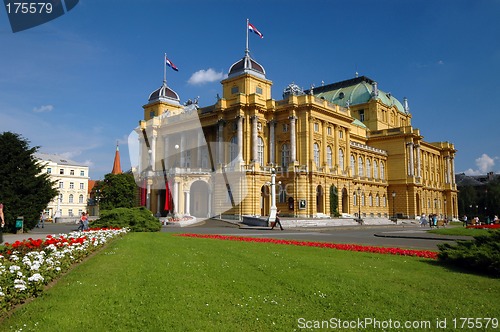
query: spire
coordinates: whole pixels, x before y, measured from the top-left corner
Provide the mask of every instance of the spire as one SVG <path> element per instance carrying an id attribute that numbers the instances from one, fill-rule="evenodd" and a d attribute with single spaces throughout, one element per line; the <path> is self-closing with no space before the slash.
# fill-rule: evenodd
<path id="1" fill-rule="evenodd" d="M 117 143 L 115 155 L 112 172 L 111 173 L 116 175 L 117 174 L 121 174 L 122 172 L 122 171 L 120 163 L 120 156 L 118 142 Z"/>

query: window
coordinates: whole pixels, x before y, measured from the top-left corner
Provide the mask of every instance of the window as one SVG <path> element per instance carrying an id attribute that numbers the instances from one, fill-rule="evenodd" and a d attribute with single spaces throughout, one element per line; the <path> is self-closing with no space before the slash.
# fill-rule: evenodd
<path id="1" fill-rule="evenodd" d="M 355 191 L 353 194 L 353 204 L 354 206 L 358 205 L 357 199 L 357 195 Z"/>
<path id="2" fill-rule="evenodd" d="M 332 133 L 332 129 L 333 128 L 329 127 L 327 129 L 327 135 L 330 135 L 331 137 Z"/>
<path id="3" fill-rule="evenodd" d="M 80 176 L 85 176 L 85 172 L 83 170 L 81 171 L 80 172 Z"/>
<path id="4" fill-rule="evenodd" d="M 314 162 L 318 168 L 320 165 L 320 154 L 319 145 L 316 143 L 314 143 Z"/>
<path id="5" fill-rule="evenodd" d="M 260 133 L 262 130 L 262 123 L 260 122 L 257 123 L 257 128 Z"/>
<path id="6" fill-rule="evenodd" d="M 46 174 L 51 174 L 52 173 L 52 169 L 51 168 L 47 168 L 46 172 L 48 173 Z"/>
<path id="7" fill-rule="evenodd" d="M 70 170 L 70 175 L 74 175 L 75 173 L 75 171 L 74 170 Z"/>
<path id="8" fill-rule="evenodd" d="M 85 187 L 84 183 L 80 183 L 80 188 L 81 190 L 85 189 Z"/>
<path id="9" fill-rule="evenodd" d="M 68 203 L 69 201 L 69 203 L 73 203 L 73 198 L 74 200 L 73 195 L 74 194 L 70 194 L 69 197 Z"/>
<path id="10" fill-rule="evenodd" d="M 380 165 L 380 177 L 383 181 L 385 178 L 385 174 L 384 163 L 381 162 Z"/>
<path id="11" fill-rule="evenodd" d="M 361 196 L 361 206 L 365 206 L 366 204 L 365 199 L 365 195 L 364 192 Z"/>
<path id="12" fill-rule="evenodd" d="M 281 166 L 285 168 L 287 168 L 289 164 L 290 160 L 290 151 L 289 146 L 288 144 L 284 144 L 282 145 L 281 154 Z"/>
<path id="13" fill-rule="evenodd" d="M 362 122 L 366 121 L 365 120 L 365 115 L 364 110 L 359 110 L 359 120 Z"/>
<path id="14" fill-rule="evenodd" d="M 368 203 L 370 207 L 373 206 L 373 198 L 372 194 L 369 194 L 368 199 Z"/>
<path id="15" fill-rule="evenodd" d="M 315 132 L 319 132 L 319 124 L 318 123 L 314 123 L 313 128 L 314 126 L 314 130 Z"/>
<path id="16" fill-rule="evenodd" d="M 339 130 L 339 138 L 342 139 L 343 139 L 343 130 Z"/>
<path id="17" fill-rule="evenodd" d="M 75 216 L 73 214 L 73 210 L 72 209 L 68 209 L 68 215 L 71 217 Z"/>
<path id="18" fill-rule="evenodd" d="M 262 138 L 260 137 L 258 137 L 258 150 L 257 148 L 258 156 L 258 162 L 263 168 L 264 164 L 264 143 Z"/>
<path id="19" fill-rule="evenodd" d="M 257 87 L 256 89 L 256 93 L 262 95 L 263 91 L 261 87 Z"/>
<path id="20" fill-rule="evenodd" d="M 74 182 L 70 182 L 69 187 L 69 189 L 74 189 Z"/>
<path id="21" fill-rule="evenodd" d="M 373 175 L 374 179 L 377 179 L 378 177 L 378 164 L 376 160 L 375 160 L 373 164 Z"/>
<path id="22" fill-rule="evenodd" d="M 383 199 L 383 203 L 384 207 L 387 207 L 387 198 L 384 194 Z"/>
<path id="23" fill-rule="evenodd" d="M 184 165 L 181 167 L 190 168 L 191 164 L 191 150 L 187 150 L 183 152 L 184 154 Z"/>
<path id="24" fill-rule="evenodd" d="M 339 167 L 341 171 L 344 171 L 344 154 L 342 149 L 339 149 L 338 154 L 339 152 L 339 157 L 338 161 L 339 163 Z"/>
<path id="25" fill-rule="evenodd" d="M 64 169 L 61 168 L 60 171 L 60 175 L 64 175 Z"/>
<path id="26" fill-rule="evenodd" d="M 355 174 L 355 159 L 353 155 L 351 155 L 350 158 L 350 165 L 351 175 L 354 176 Z"/>
<path id="27" fill-rule="evenodd" d="M 81 193 L 79 196 L 79 202 L 80 204 L 84 203 L 84 197 Z"/>
<path id="28" fill-rule="evenodd" d="M 201 168 L 208 168 L 208 150 L 207 146 L 204 146 L 201 151 Z"/>
<path id="29" fill-rule="evenodd" d="M 361 178 L 364 174 L 364 166 L 362 157 L 360 157 L 362 156 L 358 157 L 358 174 Z"/>
<path id="30" fill-rule="evenodd" d="M 233 164 L 237 162 L 238 156 L 238 147 L 237 136 L 233 136 L 231 139 L 230 143 L 230 163 Z"/>
<path id="31" fill-rule="evenodd" d="M 64 188 L 64 184 L 63 181 L 59 181 L 59 188 L 62 189 Z"/>
<path id="32" fill-rule="evenodd" d="M 289 128 L 289 125 L 285 123 L 286 124 L 282 124 L 282 132 L 288 132 Z"/>
<path id="33" fill-rule="evenodd" d="M 283 185 L 279 185 L 279 191 L 278 195 L 279 199 L 279 203 L 286 203 L 286 191 L 284 186 Z"/>
<path id="34" fill-rule="evenodd" d="M 366 161 L 366 177 L 371 178 L 371 164 L 370 159 L 367 158 Z"/>
<path id="35" fill-rule="evenodd" d="M 332 150 L 330 146 L 327 146 L 327 166 L 330 168 L 332 168 Z"/>
<path id="36" fill-rule="evenodd" d="M 233 86 L 231 89 L 231 94 L 235 94 L 239 93 L 239 87 L 237 86 Z"/>
<path id="37" fill-rule="evenodd" d="M 378 194 L 377 193 L 375 202 L 376 206 L 380 206 L 380 198 Z"/>
<path id="38" fill-rule="evenodd" d="M 63 202 L 63 194 L 60 194 L 59 197 L 59 202 Z"/>

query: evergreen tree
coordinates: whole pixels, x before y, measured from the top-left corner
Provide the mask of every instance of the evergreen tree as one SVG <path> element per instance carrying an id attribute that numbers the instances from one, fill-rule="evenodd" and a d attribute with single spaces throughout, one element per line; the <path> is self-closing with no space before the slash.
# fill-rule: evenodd
<path id="1" fill-rule="evenodd" d="M 104 180 L 98 182 L 95 188 L 96 190 L 100 190 L 100 201 L 99 205 L 101 210 L 109 210 L 122 207 L 129 208 L 136 206 L 137 189 L 138 189 L 134 179 L 133 174 L 129 173 L 115 174 L 110 173 L 105 175 Z"/>
<path id="2" fill-rule="evenodd" d="M 30 142 L 18 134 L 10 132 L 2 132 L 0 136 L 0 202 L 4 203 L 5 228 L 12 231 L 15 230 L 15 221 L 18 216 L 24 216 L 24 229 L 32 229 L 38 222 L 40 214 L 47 206 L 50 201 L 59 194 L 55 186 L 55 182 L 51 181 L 48 174 L 42 172 L 43 165 L 34 158 L 33 154 L 38 151 L 39 147 L 30 147 Z"/>

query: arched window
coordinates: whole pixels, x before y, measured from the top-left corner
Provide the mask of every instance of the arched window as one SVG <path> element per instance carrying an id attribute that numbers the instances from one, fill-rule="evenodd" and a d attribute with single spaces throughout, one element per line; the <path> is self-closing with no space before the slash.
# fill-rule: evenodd
<path id="1" fill-rule="evenodd" d="M 366 177 L 370 178 L 372 177 L 371 170 L 371 164 L 370 159 L 367 158 L 366 161 Z"/>
<path id="2" fill-rule="evenodd" d="M 350 157 L 350 161 L 351 175 L 354 176 L 355 176 L 355 160 L 354 155 L 351 155 Z"/>
<path id="3" fill-rule="evenodd" d="M 378 164 L 376 160 L 374 160 L 373 165 L 373 177 L 374 179 L 378 179 Z"/>
<path id="4" fill-rule="evenodd" d="M 279 203 L 285 203 L 287 202 L 286 197 L 286 192 L 285 187 L 281 184 L 279 184 L 279 186 L 277 188 L 278 191 Z"/>
<path id="5" fill-rule="evenodd" d="M 366 206 L 365 194 L 363 193 L 361 196 L 361 204 L 362 206 Z"/>
<path id="6" fill-rule="evenodd" d="M 320 165 L 320 154 L 319 145 L 316 143 L 314 143 L 314 162 L 318 168 Z"/>
<path id="7" fill-rule="evenodd" d="M 385 167 L 383 162 L 381 162 L 380 165 L 380 177 L 383 181 L 385 178 Z"/>
<path id="8" fill-rule="evenodd" d="M 363 160 L 361 156 L 359 156 L 358 159 L 358 174 L 361 178 L 364 174 L 364 169 Z"/>
<path id="9" fill-rule="evenodd" d="M 354 206 L 358 205 L 357 195 L 355 191 L 353 194 L 353 204 Z"/>
<path id="10" fill-rule="evenodd" d="M 281 166 L 285 168 L 287 168 L 289 164 L 290 160 L 290 152 L 289 145 L 287 144 L 283 144 L 281 150 Z"/>
<path id="11" fill-rule="evenodd" d="M 376 196 L 375 202 L 376 206 L 380 206 L 380 198 L 378 193 Z"/>
<path id="12" fill-rule="evenodd" d="M 72 203 L 73 203 L 73 198 L 74 200 L 73 195 L 74 194 L 70 194 L 69 197 L 69 201 L 67 202 Z"/>
<path id="13" fill-rule="evenodd" d="M 341 171 L 344 171 L 344 154 L 342 149 L 340 148 L 338 152 L 339 157 L 338 158 L 339 167 Z"/>
<path id="14" fill-rule="evenodd" d="M 258 156 L 258 162 L 263 168 L 264 164 L 264 143 L 262 138 L 260 137 L 258 137 L 258 150 L 257 148 Z"/>
<path id="15" fill-rule="evenodd" d="M 370 207 L 373 206 L 373 197 L 371 193 L 370 193 L 368 197 L 368 204 Z"/>
<path id="16" fill-rule="evenodd" d="M 330 146 L 327 146 L 327 165 L 330 169 L 332 166 L 332 150 Z"/>
<path id="17" fill-rule="evenodd" d="M 384 193 L 383 200 L 383 206 L 386 207 L 387 207 L 387 198 Z"/>
<path id="18" fill-rule="evenodd" d="M 84 203 L 84 197 L 81 193 L 79 196 L 79 203 Z"/>

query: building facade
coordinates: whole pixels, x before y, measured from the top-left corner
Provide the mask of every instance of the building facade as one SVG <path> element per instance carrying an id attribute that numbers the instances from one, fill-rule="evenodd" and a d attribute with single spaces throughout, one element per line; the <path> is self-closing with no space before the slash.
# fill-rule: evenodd
<path id="1" fill-rule="evenodd" d="M 50 218 L 63 218 L 80 216 L 82 212 L 87 210 L 88 187 L 89 179 L 89 167 L 54 154 L 35 153 L 35 158 L 39 160 L 43 165 L 43 172 L 49 174 L 50 180 L 55 182 L 60 194 L 52 200 L 45 210 Z"/>
<path id="2" fill-rule="evenodd" d="M 136 170 L 137 178 L 144 186 L 144 204 L 155 213 L 204 217 L 222 214 L 235 218 L 245 215 L 270 215 L 270 176 L 273 169 L 277 175 L 277 206 L 283 216 L 316 217 L 346 215 L 373 218 L 388 218 L 395 215 L 401 218 L 411 218 L 423 214 L 435 214 L 451 217 L 458 217 L 457 192 L 454 176 L 455 146 L 448 142 L 426 142 L 419 129 L 412 127 L 408 103 L 405 97 L 402 103 L 393 96 L 379 89 L 376 81 L 363 76 L 303 91 L 292 83 L 284 89 L 281 101 L 271 99 L 272 81 L 267 78 L 264 67 L 251 58 L 247 49 L 244 57 L 231 66 L 227 78 L 221 81 L 223 94 L 214 105 L 199 108 L 196 101 L 181 105 L 179 96 L 165 83 L 151 94 L 138 130 L 140 158 Z"/>

